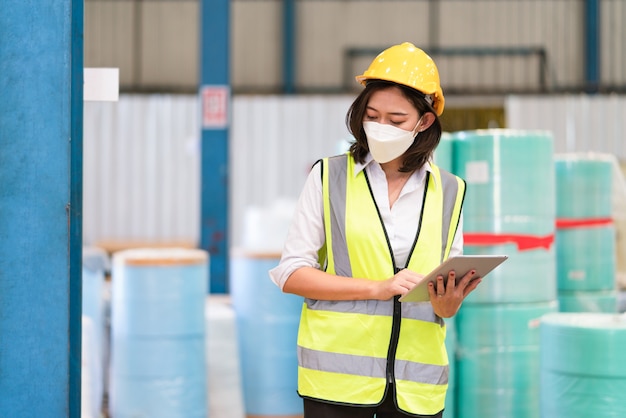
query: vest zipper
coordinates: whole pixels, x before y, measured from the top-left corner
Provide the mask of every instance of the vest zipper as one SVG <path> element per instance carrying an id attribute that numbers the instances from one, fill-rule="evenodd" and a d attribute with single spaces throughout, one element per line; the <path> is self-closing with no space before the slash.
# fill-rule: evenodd
<path id="1" fill-rule="evenodd" d="M 386 370 L 387 380 L 388 383 L 394 383 L 395 379 L 395 373 L 394 369 L 395 365 L 395 360 L 399 336 L 401 316 L 401 302 L 399 302 L 400 295 L 396 295 L 393 299 L 393 304 L 392 327 L 387 357 L 387 366 Z M 398 268 L 396 265 L 395 259 L 387 231 L 378 206 L 366 171 L 363 171 L 364 176 L 381 225 L 383 230 L 390 254 L 392 264 L 394 267 L 394 274 L 396 274 L 403 268 Z M 417 237 L 421 226 L 421 218 L 418 227 L 418 233 L 416 236 L 415 242 L 417 241 Z"/>
<path id="2" fill-rule="evenodd" d="M 399 300 L 400 296 L 394 296 L 393 301 L 392 331 L 387 358 L 387 379 L 388 383 L 394 383 L 395 379 L 395 373 L 394 368 L 397 348 L 398 344 L 401 321 L 401 303 Z M 398 271 L 402 269 L 395 269 Z"/>

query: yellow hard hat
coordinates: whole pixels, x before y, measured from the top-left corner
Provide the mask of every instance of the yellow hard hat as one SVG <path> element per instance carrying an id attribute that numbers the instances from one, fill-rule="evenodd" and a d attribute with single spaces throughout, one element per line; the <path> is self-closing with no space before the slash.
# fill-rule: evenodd
<path id="1" fill-rule="evenodd" d="M 377 79 L 390 81 L 413 88 L 425 94 L 427 100 L 432 99 L 431 104 L 437 115 L 442 115 L 445 101 L 440 84 L 440 80 L 438 70 L 432 58 L 411 43 L 405 42 L 393 46 L 381 52 L 372 62 L 369 67 L 362 75 L 356 76 L 356 80 L 364 85 L 367 80 Z"/>

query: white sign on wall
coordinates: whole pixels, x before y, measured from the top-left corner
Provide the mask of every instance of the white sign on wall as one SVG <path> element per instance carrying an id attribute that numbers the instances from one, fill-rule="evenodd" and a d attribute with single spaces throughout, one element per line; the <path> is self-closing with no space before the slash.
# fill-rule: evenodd
<path id="1" fill-rule="evenodd" d="M 119 97 L 119 68 L 84 68 L 83 79 L 83 101 L 118 101 Z"/>

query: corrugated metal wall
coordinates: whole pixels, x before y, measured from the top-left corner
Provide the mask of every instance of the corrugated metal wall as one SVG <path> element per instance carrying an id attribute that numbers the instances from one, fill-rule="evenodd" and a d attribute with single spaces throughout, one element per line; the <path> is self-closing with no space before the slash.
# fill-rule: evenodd
<path id="1" fill-rule="evenodd" d="M 191 95 L 160 96 L 122 95 L 118 103 L 86 103 L 84 117 L 84 235 L 87 244 L 109 241 L 125 243 L 142 242 L 180 242 L 196 245 L 199 235 L 199 135 L 197 98 Z M 233 100 L 233 123 L 230 134 L 230 229 L 232 246 L 239 246 L 243 240 L 245 212 L 251 208 L 266 208 L 279 199 L 296 199 L 311 165 L 319 158 L 337 153 L 344 149 L 349 136 L 343 120 L 353 96 L 235 96 Z M 623 137 L 626 130 L 626 96 L 580 96 L 538 97 L 512 96 L 506 102 L 507 127 L 517 129 L 546 129 L 554 132 L 556 152 L 592 151 L 613 153 L 621 160 L 626 161 L 626 145 Z"/>
<path id="2" fill-rule="evenodd" d="M 195 245 L 199 234 L 199 141 L 198 108 L 195 96 L 143 96 L 123 95 L 117 103 L 91 102 L 84 105 L 84 206 L 83 231 L 85 244 L 93 244 L 104 241 L 131 242 L 189 242 Z"/>
<path id="3" fill-rule="evenodd" d="M 619 159 L 626 162 L 626 97 L 621 95 L 568 95 L 566 96 L 511 96 L 506 99 L 506 121 L 507 127 L 515 129 L 533 129 L 548 130 L 553 132 L 555 144 L 555 152 L 559 153 L 572 152 L 585 152 L 590 151 L 612 153 Z"/>
<path id="4" fill-rule="evenodd" d="M 118 103 L 86 103 L 84 114 L 84 240 L 89 244 L 106 243 L 106 247 L 146 242 L 180 243 L 194 245 L 199 241 L 199 148 L 198 102 L 194 95 L 122 95 Z M 348 136 L 344 118 L 353 96 L 321 97 L 242 96 L 233 98 L 233 123 L 230 134 L 230 203 L 231 241 L 235 247 L 242 241 L 243 220 L 247 209 L 253 207 L 269 207 L 276 199 L 296 199 L 310 167 L 318 158 L 337 153 Z"/>
<path id="5" fill-rule="evenodd" d="M 614 225 L 616 229 L 616 261 L 617 279 L 619 286 L 626 289 L 626 181 L 624 177 L 626 170 L 626 95 L 578 95 L 574 96 L 558 96 L 552 97 L 530 96 L 523 97 L 513 96 L 506 99 L 507 126 L 516 129 L 538 129 L 551 131 L 554 136 L 555 153 L 578 153 L 595 152 L 613 154 L 619 161 L 621 170 L 614 170 L 612 196 Z"/>

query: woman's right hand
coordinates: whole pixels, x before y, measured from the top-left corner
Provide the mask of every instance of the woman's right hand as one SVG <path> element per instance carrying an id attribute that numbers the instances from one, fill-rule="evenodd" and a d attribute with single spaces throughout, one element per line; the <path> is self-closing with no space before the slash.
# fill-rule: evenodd
<path id="1" fill-rule="evenodd" d="M 424 275 L 416 273 L 408 269 L 403 269 L 388 279 L 383 281 L 377 282 L 376 299 L 381 300 L 387 300 L 398 295 L 402 296 L 409 292 L 412 288 L 420 282 Z"/>

